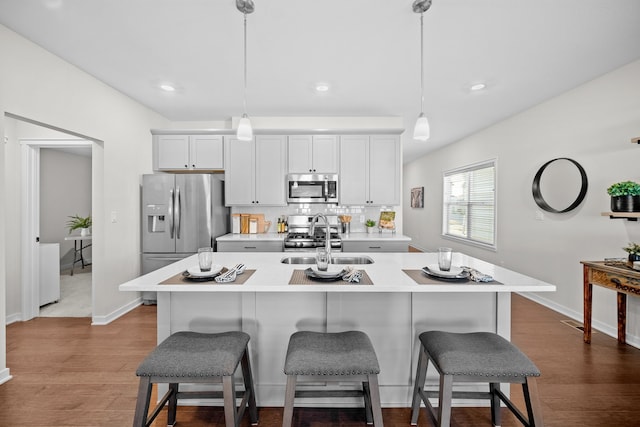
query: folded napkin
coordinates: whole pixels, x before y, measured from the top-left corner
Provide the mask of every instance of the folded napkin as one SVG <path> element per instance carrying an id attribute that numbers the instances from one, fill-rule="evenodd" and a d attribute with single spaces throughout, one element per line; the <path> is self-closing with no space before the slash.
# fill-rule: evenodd
<path id="1" fill-rule="evenodd" d="M 492 276 L 485 274 L 482 273 L 475 269 L 468 267 L 464 266 L 460 266 L 463 270 L 468 272 L 470 280 L 477 282 L 489 282 L 494 280 Z"/>
<path id="2" fill-rule="evenodd" d="M 352 283 L 359 283 L 363 276 L 363 275 L 362 271 L 355 269 L 351 267 L 348 266 L 344 268 L 345 273 L 342 278 L 344 281 Z"/>

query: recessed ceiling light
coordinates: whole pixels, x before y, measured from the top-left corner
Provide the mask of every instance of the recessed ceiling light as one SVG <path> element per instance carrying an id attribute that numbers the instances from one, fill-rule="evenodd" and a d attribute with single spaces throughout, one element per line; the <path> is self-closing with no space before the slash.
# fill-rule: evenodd
<path id="1" fill-rule="evenodd" d="M 315 90 L 318 92 L 323 93 L 328 92 L 330 88 L 329 84 L 325 83 L 317 83 L 315 86 Z"/>
<path id="2" fill-rule="evenodd" d="M 170 84 L 168 84 L 164 83 L 166 84 L 161 84 L 160 87 L 163 90 L 167 92 L 173 92 L 176 90 L 174 86 Z"/>
<path id="3" fill-rule="evenodd" d="M 476 92 L 474 91 L 479 91 L 484 89 L 486 88 L 486 84 L 482 83 L 475 83 L 470 86 L 470 90 Z"/>
<path id="4" fill-rule="evenodd" d="M 61 8 L 63 4 L 63 0 L 45 0 L 44 4 L 45 6 L 46 7 L 50 9 L 57 9 Z"/>

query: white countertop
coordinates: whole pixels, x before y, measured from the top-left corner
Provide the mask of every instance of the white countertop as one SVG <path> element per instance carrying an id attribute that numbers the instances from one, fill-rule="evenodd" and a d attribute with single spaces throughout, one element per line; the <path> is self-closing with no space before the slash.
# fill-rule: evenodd
<path id="1" fill-rule="evenodd" d="M 352 232 L 348 234 L 342 234 L 340 235 L 343 241 L 403 241 L 410 242 L 411 238 L 401 234 L 386 232 L 380 233 L 376 231 L 375 233 L 357 232 Z M 215 239 L 217 241 L 232 241 L 242 242 L 251 241 L 281 241 L 286 237 L 286 233 L 269 233 L 247 234 L 228 233 Z"/>
<path id="2" fill-rule="evenodd" d="M 196 255 L 184 259 L 120 285 L 120 291 L 193 292 L 420 292 L 547 292 L 556 290 L 556 286 L 531 277 L 458 253 L 453 254 L 453 266 L 468 266 L 490 275 L 502 284 L 465 282 L 419 285 L 401 269 L 420 269 L 427 265 L 437 263 L 437 253 L 336 253 L 333 257 L 362 256 L 369 256 L 374 260 L 373 264 L 353 266 L 367 272 L 374 285 L 323 283 L 311 285 L 288 285 L 293 269 L 305 269 L 311 265 L 297 264 L 284 264 L 280 262 L 282 258 L 292 256 L 312 256 L 311 254 L 262 252 L 258 253 L 232 252 L 215 252 L 213 262 L 230 268 L 238 263 L 245 263 L 247 269 L 256 270 L 244 284 L 218 284 L 214 282 L 196 282 L 192 284 L 160 285 L 157 284 L 198 264 Z M 279 235 L 271 233 L 272 238 Z"/>
<path id="3" fill-rule="evenodd" d="M 249 241 L 282 241 L 286 235 L 286 233 L 265 233 L 247 234 L 229 233 L 216 238 L 216 241 L 244 242 Z"/>

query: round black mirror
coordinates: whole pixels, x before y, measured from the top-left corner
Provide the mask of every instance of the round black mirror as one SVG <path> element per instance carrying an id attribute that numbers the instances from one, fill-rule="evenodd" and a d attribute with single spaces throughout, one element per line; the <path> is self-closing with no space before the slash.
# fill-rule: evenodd
<path id="1" fill-rule="evenodd" d="M 578 207 L 586 195 L 588 184 L 587 176 L 583 167 L 577 162 L 568 158 L 556 158 L 545 163 L 537 172 L 534 178 L 532 186 L 533 197 L 537 205 L 543 210 L 554 213 L 566 213 Z"/>

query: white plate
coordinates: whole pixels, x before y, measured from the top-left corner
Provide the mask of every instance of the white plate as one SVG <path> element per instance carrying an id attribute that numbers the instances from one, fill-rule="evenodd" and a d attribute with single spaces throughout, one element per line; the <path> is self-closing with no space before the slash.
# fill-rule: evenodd
<path id="1" fill-rule="evenodd" d="M 444 271 L 439 268 L 438 264 L 431 264 L 424 268 L 428 269 L 431 274 L 439 277 L 448 278 L 461 278 L 466 277 L 466 273 L 463 269 L 459 267 L 451 266 L 450 271 Z"/>
<path id="2" fill-rule="evenodd" d="M 187 269 L 187 271 L 191 276 L 196 277 L 210 277 L 215 275 L 219 273 L 223 268 L 223 266 L 216 264 L 212 264 L 211 269 L 212 270 L 206 271 L 201 271 L 199 266 L 194 266 Z"/>
<path id="3" fill-rule="evenodd" d="M 344 269 L 338 268 L 330 268 L 326 271 L 321 271 L 316 268 L 318 267 L 309 267 L 311 277 L 326 279 L 336 279 L 341 277 Z"/>
<path id="4" fill-rule="evenodd" d="M 316 268 L 318 267 L 313 267 L 311 268 L 314 274 L 319 277 L 335 277 L 339 275 L 342 271 L 342 269 L 340 268 L 334 268 L 336 269 L 329 268 L 325 271 L 321 271 Z"/>

